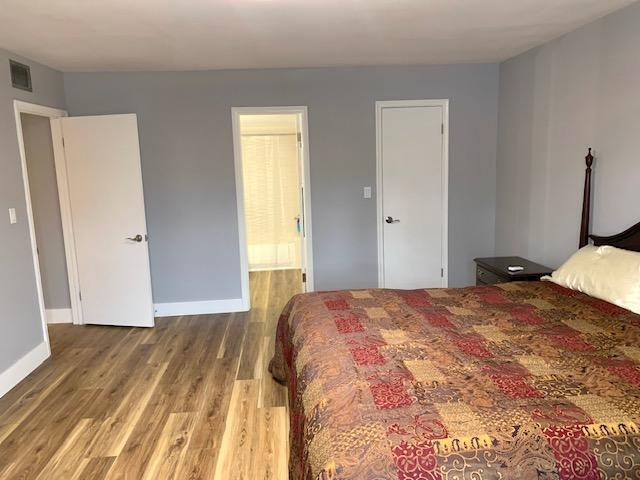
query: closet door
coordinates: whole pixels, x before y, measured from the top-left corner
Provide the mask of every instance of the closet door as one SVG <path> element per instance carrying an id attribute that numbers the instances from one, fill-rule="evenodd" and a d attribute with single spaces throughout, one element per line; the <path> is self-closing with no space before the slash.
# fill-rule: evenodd
<path id="1" fill-rule="evenodd" d="M 445 185 L 444 130 L 445 114 L 443 105 L 421 105 L 417 102 L 390 102 L 379 102 L 378 107 L 378 171 L 379 187 L 380 263 L 379 270 L 381 286 L 388 288 L 410 289 L 446 286 L 445 273 L 446 190 Z"/>

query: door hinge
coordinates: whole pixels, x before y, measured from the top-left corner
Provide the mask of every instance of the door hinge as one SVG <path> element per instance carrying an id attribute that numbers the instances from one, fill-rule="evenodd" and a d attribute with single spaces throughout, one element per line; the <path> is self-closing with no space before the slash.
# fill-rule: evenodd
<path id="1" fill-rule="evenodd" d="M 301 132 L 297 132 L 297 141 L 299 146 L 301 147 L 302 145 L 302 137 Z"/>
<path id="2" fill-rule="evenodd" d="M 302 282 L 305 283 L 306 283 L 307 279 L 306 281 L 307 276 L 306 278 L 306 273 L 302 273 Z"/>
<path id="3" fill-rule="evenodd" d="M 79 291 L 79 300 L 82 301 L 82 298 L 81 291 Z"/>
<path id="4" fill-rule="evenodd" d="M 441 268 L 441 278 L 445 277 L 444 276 L 444 270 L 445 269 Z"/>
<path id="5" fill-rule="evenodd" d="M 441 134 L 444 134 L 444 124 L 441 124 Z"/>
<path id="6" fill-rule="evenodd" d="M 64 149 L 65 147 L 65 140 L 63 135 L 61 138 L 61 139 L 63 147 Z"/>

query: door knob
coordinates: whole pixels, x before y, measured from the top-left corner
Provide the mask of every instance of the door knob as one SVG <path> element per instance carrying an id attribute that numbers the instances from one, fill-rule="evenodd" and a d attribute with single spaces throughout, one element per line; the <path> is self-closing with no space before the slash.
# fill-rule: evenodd
<path id="1" fill-rule="evenodd" d="M 131 241 L 138 242 L 142 242 L 143 238 L 144 237 L 140 234 L 138 234 L 134 237 L 127 237 L 126 239 Z"/>
<path id="2" fill-rule="evenodd" d="M 393 217 L 389 216 L 387 216 L 385 220 L 386 223 L 390 224 L 394 223 L 398 223 L 401 221 L 398 219 L 394 219 Z"/>

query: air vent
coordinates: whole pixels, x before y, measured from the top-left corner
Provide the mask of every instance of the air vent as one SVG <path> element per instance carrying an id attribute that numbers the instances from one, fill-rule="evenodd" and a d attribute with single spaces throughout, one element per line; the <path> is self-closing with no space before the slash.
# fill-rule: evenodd
<path id="1" fill-rule="evenodd" d="M 9 60 L 10 64 L 12 87 L 32 92 L 32 87 L 30 71 L 30 67 L 28 66 L 13 60 Z"/>

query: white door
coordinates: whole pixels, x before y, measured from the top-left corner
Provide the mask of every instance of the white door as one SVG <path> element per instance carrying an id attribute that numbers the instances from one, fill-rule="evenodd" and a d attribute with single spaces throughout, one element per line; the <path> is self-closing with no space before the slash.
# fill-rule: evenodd
<path id="1" fill-rule="evenodd" d="M 446 286 L 446 247 L 445 243 L 446 221 L 446 186 L 445 131 L 446 103 L 426 102 L 377 102 L 379 209 L 379 274 L 381 287 L 403 289 L 426 288 Z"/>
<path id="2" fill-rule="evenodd" d="M 115 115 L 76 117 L 59 119 L 63 140 L 80 291 L 83 323 L 110 325 L 152 327 L 154 323 L 145 215 L 136 114 Z"/>
<path id="3" fill-rule="evenodd" d="M 305 185 L 304 170 L 305 166 L 304 159 L 304 148 L 306 148 L 303 143 L 303 128 L 304 128 L 302 116 L 298 114 L 297 119 L 297 131 L 298 161 L 299 167 L 298 171 L 299 193 L 299 215 L 297 219 L 298 224 L 297 227 L 299 234 L 299 247 L 301 259 L 302 292 L 310 292 L 309 286 L 307 268 L 307 260 L 312 256 L 308 249 L 307 237 L 307 224 L 305 216 L 306 211 L 305 200 Z"/>

